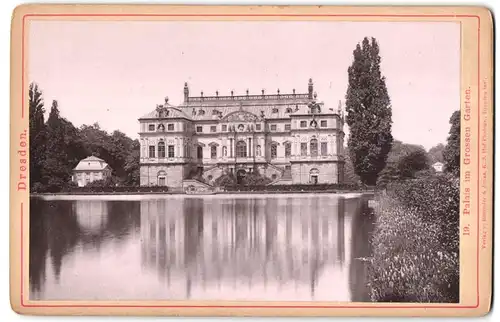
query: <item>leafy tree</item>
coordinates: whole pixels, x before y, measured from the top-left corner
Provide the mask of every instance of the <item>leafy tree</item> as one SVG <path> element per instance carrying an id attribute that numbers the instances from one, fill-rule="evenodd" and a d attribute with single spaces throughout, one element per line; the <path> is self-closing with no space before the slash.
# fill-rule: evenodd
<path id="1" fill-rule="evenodd" d="M 428 159 L 427 154 L 423 146 L 404 143 L 398 140 L 394 140 L 390 151 L 387 158 L 386 166 L 380 173 L 377 182 L 377 186 L 385 187 L 386 184 L 392 181 L 403 179 L 412 178 L 419 172 L 428 168 Z"/>
<path id="2" fill-rule="evenodd" d="M 46 155 L 42 172 L 43 174 L 43 180 L 46 185 L 47 190 L 51 192 L 58 191 L 69 183 L 71 175 L 71 167 L 68 163 L 67 145 L 65 135 L 67 125 L 60 116 L 60 114 L 57 101 L 55 99 L 52 103 L 51 109 L 47 123 L 47 132 Z"/>
<path id="3" fill-rule="evenodd" d="M 130 186 L 136 186 L 140 185 L 140 168 L 139 164 L 140 156 L 140 144 L 138 140 L 134 140 L 132 145 L 132 149 L 125 161 L 124 166 L 124 170 L 126 175 L 124 179 L 124 184 Z"/>
<path id="4" fill-rule="evenodd" d="M 449 135 L 447 139 L 447 144 L 445 148 L 443 153 L 443 157 L 445 165 L 445 170 L 459 176 L 460 168 L 460 111 L 455 111 L 450 118 L 449 122 L 451 125 L 449 132 Z"/>
<path id="5" fill-rule="evenodd" d="M 429 162 L 426 151 L 424 149 L 420 149 L 412 152 L 409 154 L 402 157 L 398 164 L 398 170 L 400 178 L 414 178 L 417 172 L 428 169 L 429 167 Z"/>
<path id="6" fill-rule="evenodd" d="M 377 180 L 377 186 L 383 188 L 385 188 L 390 182 L 399 180 L 400 179 L 399 172 L 397 167 L 391 164 L 390 166 L 389 164 L 381 171 Z"/>
<path id="7" fill-rule="evenodd" d="M 120 131 L 115 131 L 109 134 L 101 129 L 97 122 L 92 125 L 84 125 L 78 130 L 71 122 L 61 117 L 58 102 L 54 100 L 47 121 L 44 120 L 44 104 L 41 91 L 36 83 L 31 83 L 29 90 L 29 106 L 30 170 L 30 188 L 32 192 L 42 192 L 46 191 L 55 192 L 69 189 L 72 185 L 70 181 L 73 168 L 77 165 L 80 160 L 91 155 L 95 155 L 106 161 L 113 170 L 114 180 L 113 184 L 118 183 L 134 186 L 139 184 L 139 169 L 140 147 L 138 140 L 133 140 Z"/>
<path id="8" fill-rule="evenodd" d="M 346 96 L 347 123 L 350 128 L 350 134 L 348 142 L 349 153 L 356 173 L 364 184 L 374 185 L 379 174 L 385 167 L 388 153 L 391 149 L 393 138 L 391 133 L 392 117 L 392 111 L 384 77 L 381 75 L 380 64 L 381 60 L 378 43 L 374 38 L 364 38 L 362 45 L 358 44 L 353 52 L 354 60 L 348 71 L 349 83 Z"/>
<path id="9" fill-rule="evenodd" d="M 100 129 L 100 126 L 95 122 L 92 126 L 84 125 L 80 128 L 79 133 L 86 151 L 87 155 L 94 155 L 106 161 L 113 170 L 113 174 L 120 179 L 121 183 L 128 185 L 135 185 L 139 184 L 139 167 L 140 145 L 137 140 L 133 140 L 120 131 L 115 131 L 110 135 L 105 131 Z"/>
<path id="10" fill-rule="evenodd" d="M 443 153 L 445 149 L 445 146 L 441 143 L 438 144 L 430 149 L 428 153 L 429 159 L 429 160 L 431 163 L 432 164 L 438 162 L 444 162 Z"/>
<path id="11" fill-rule="evenodd" d="M 45 157 L 46 129 L 44 118 L 45 109 L 44 108 L 44 103 L 41 91 L 36 83 L 31 83 L 29 87 L 29 138 L 30 174 L 30 187 L 31 191 L 37 191 L 42 190 L 43 185 L 41 181 L 42 175 L 42 169 Z"/>

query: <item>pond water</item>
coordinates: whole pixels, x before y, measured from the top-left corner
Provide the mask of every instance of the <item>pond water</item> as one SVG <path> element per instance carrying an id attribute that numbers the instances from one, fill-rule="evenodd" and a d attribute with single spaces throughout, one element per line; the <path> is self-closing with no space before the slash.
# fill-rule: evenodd
<path id="1" fill-rule="evenodd" d="M 68 200 L 30 198 L 30 300 L 212 300 L 321 301 L 369 301 L 366 277 L 366 262 L 359 259 L 371 256 L 369 240 L 373 227 L 373 217 L 366 198 L 328 194 L 271 195 L 175 197 L 122 197 L 117 200 L 106 200 L 106 198 L 80 197 Z"/>

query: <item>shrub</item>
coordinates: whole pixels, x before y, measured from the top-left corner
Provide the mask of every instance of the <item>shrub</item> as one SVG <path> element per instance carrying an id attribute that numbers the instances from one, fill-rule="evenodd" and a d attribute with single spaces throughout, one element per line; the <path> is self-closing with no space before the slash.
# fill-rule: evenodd
<path id="1" fill-rule="evenodd" d="M 117 179 L 113 177 L 106 177 L 108 178 L 93 181 L 86 184 L 87 187 L 112 187 L 117 185 Z"/>
<path id="2" fill-rule="evenodd" d="M 388 187 L 388 194 L 393 198 L 397 200 L 410 209 L 416 209 L 424 220 L 431 222 L 436 221 L 440 223 L 442 234 L 441 233 L 442 241 L 450 247 L 458 250 L 459 240 L 459 206 L 460 202 L 459 179 L 454 177 L 453 176 L 431 176 L 410 180 L 392 183 Z"/>
<path id="3" fill-rule="evenodd" d="M 231 173 L 226 173 L 216 179 L 215 178 L 214 185 L 218 187 L 219 187 L 235 185 L 237 181 L 235 176 Z"/>
<path id="4" fill-rule="evenodd" d="M 375 210 L 376 216 L 376 225 L 372 240 L 373 252 L 372 263 L 369 267 L 369 284 L 371 288 L 371 298 L 375 301 L 408 302 L 459 302 L 459 236 L 458 232 L 459 206 L 458 182 L 453 178 L 442 176 L 432 176 L 403 182 L 394 182 L 387 186 L 387 193 L 382 193 L 377 197 L 378 204 Z"/>
<path id="5" fill-rule="evenodd" d="M 250 172 L 252 173 L 247 173 L 245 177 L 241 180 L 243 185 L 252 186 L 259 186 L 259 185 L 263 186 L 268 184 L 272 182 L 272 180 L 267 177 L 262 175 L 257 172 Z"/>

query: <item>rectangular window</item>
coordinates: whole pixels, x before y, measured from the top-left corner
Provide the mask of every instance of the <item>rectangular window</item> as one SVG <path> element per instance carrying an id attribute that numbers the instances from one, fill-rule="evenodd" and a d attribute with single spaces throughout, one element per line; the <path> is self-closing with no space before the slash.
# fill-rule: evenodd
<path id="1" fill-rule="evenodd" d="M 328 151 L 327 150 L 327 142 L 321 142 L 321 155 L 327 155 Z"/>
<path id="2" fill-rule="evenodd" d="M 318 143 L 317 139 L 312 139 L 310 142 L 310 155 L 313 157 L 317 157 L 318 155 Z"/>
<path id="3" fill-rule="evenodd" d="M 174 147 L 173 145 L 169 145 L 168 148 L 168 156 L 169 158 L 173 158 L 174 156 Z"/>
<path id="4" fill-rule="evenodd" d="M 307 156 L 307 143 L 301 143 L 301 156 Z"/>
<path id="5" fill-rule="evenodd" d="M 261 130 L 261 124 L 256 124 L 256 130 L 259 131 Z"/>
<path id="6" fill-rule="evenodd" d="M 167 130 L 170 131 L 174 131 L 174 124 L 168 124 L 167 126 Z"/>
<path id="7" fill-rule="evenodd" d="M 155 158 L 155 147 L 154 145 L 150 145 L 149 148 L 149 158 Z"/>
<path id="8" fill-rule="evenodd" d="M 211 126 L 210 128 L 210 132 L 214 133 L 215 131 L 216 133 L 216 126 Z"/>
<path id="9" fill-rule="evenodd" d="M 211 159 L 216 159 L 217 157 L 217 147 L 216 145 L 212 145 L 211 148 Z"/>
<path id="10" fill-rule="evenodd" d="M 277 129 L 277 125 L 276 124 L 272 124 L 271 127 L 271 131 L 276 131 Z"/>
<path id="11" fill-rule="evenodd" d="M 327 127 L 327 121 L 325 120 L 321 120 L 320 125 L 322 127 Z"/>
<path id="12" fill-rule="evenodd" d="M 290 131 L 291 129 L 291 124 L 285 124 L 285 131 Z"/>
<path id="13" fill-rule="evenodd" d="M 300 127 L 302 128 L 307 127 L 307 121 L 300 121 Z"/>
<path id="14" fill-rule="evenodd" d="M 271 158 L 273 159 L 277 158 L 277 146 L 276 144 L 272 144 L 271 147 Z"/>
<path id="15" fill-rule="evenodd" d="M 225 132 L 227 131 L 227 125 L 222 125 L 222 131 Z"/>
<path id="16" fill-rule="evenodd" d="M 291 155 L 291 143 L 287 142 L 284 144 L 285 148 L 285 157 L 290 157 Z"/>
<path id="17" fill-rule="evenodd" d="M 154 131 L 155 129 L 155 125 L 153 124 L 149 124 L 148 128 L 150 132 L 151 131 Z"/>
<path id="18" fill-rule="evenodd" d="M 164 142 L 160 142 L 158 145 L 158 157 L 161 158 L 165 158 L 165 144 Z"/>
<path id="19" fill-rule="evenodd" d="M 203 127 L 201 126 L 197 126 L 196 128 L 196 132 L 200 133 L 201 132 L 203 131 Z"/>

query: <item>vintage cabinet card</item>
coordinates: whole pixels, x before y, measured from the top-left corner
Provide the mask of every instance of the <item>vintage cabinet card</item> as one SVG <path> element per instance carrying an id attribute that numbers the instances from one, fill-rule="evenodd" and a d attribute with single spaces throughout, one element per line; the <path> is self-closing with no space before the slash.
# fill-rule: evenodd
<path id="1" fill-rule="evenodd" d="M 43 315 L 88 315 L 381 316 L 479 316 L 490 311 L 492 283 L 492 212 L 493 140 L 492 15 L 486 8 L 473 7 L 196 6 L 136 5 L 23 5 L 14 10 L 12 28 L 11 111 L 11 303 L 17 313 Z"/>

